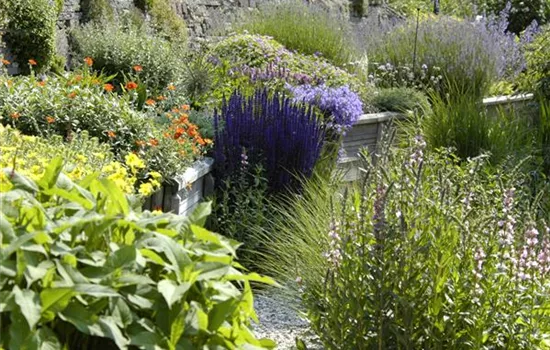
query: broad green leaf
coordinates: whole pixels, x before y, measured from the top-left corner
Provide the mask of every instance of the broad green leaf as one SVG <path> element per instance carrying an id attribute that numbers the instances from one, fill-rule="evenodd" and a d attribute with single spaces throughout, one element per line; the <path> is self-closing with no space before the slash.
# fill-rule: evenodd
<path id="1" fill-rule="evenodd" d="M 29 328 L 33 329 L 40 319 L 41 306 L 39 297 L 34 291 L 30 290 L 21 290 L 17 285 L 13 289 L 13 293 L 15 302 L 19 307 L 29 326 Z"/>
<path id="2" fill-rule="evenodd" d="M 116 279 L 117 285 L 123 286 L 136 285 L 152 285 L 156 284 L 149 276 L 145 275 L 140 275 L 129 273 L 125 273 Z"/>
<path id="3" fill-rule="evenodd" d="M 130 345 L 137 346 L 144 349 L 154 349 L 156 350 L 165 349 L 164 344 L 163 338 L 155 332 L 144 331 L 137 334 L 130 336 Z"/>
<path id="4" fill-rule="evenodd" d="M 212 210 L 212 203 L 210 202 L 206 202 L 198 205 L 196 208 L 188 218 L 189 222 L 193 225 L 200 226 L 204 226 L 205 223 L 208 216 L 211 214 Z"/>
<path id="5" fill-rule="evenodd" d="M 110 317 L 100 317 L 98 322 L 104 335 L 109 338 L 113 340 L 117 346 L 121 349 L 125 349 L 129 344 L 129 339 L 125 338 L 121 331 L 117 326 L 114 320 Z"/>
<path id="6" fill-rule="evenodd" d="M 116 214 L 121 213 L 127 215 L 129 212 L 129 205 L 126 197 L 119 187 L 115 186 L 114 182 L 107 179 L 98 179 L 99 183 L 100 183 L 104 190 L 104 194 L 108 196 L 109 200 L 119 209 L 115 211 L 109 209 L 109 214 Z"/>
<path id="7" fill-rule="evenodd" d="M 83 207 L 84 209 L 88 210 L 93 209 L 94 203 L 87 198 L 83 197 L 78 191 L 69 191 L 59 188 L 56 187 L 44 190 L 43 193 L 50 196 L 56 196 L 67 200 L 73 203 L 77 203 Z"/>
<path id="8" fill-rule="evenodd" d="M 170 326 L 170 343 L 175 347 L 178 342 L 183 334 L 185 330 L 185 323 L 186 315 L 188 312 L 183 307 L 180 312 L 178 314 L 172 321 L 171 325 Z"/>
<path id="9" fill-rule="evenodd" d="M 201 305 L 193 301 L 190 305 L 190 309 L 186 311 L 185 322 L 185 335 L 194 335 L 199 334 L 200 331 L 204 332 L 208 330 L 208 315 L 202 310 Z"/>
<path id="10" fill-rule="evenodd" d="M 29 339 L 32 335 L 32 333 L 28 323 L 25 318 L 25 317 L 19 310 L 15 310 L 10 313 L 10 318 L 11 324 L 9 329 L 10 339 L 10 344 L 9 349 L 24 349 L 25 345 L 29 343 Z"/>
<path id="11" fill-rule="evenodd" d="M 51 261 L 47 260 L 40 262 L 38 266 L 26 265 L 25 276 L 27 283 L 27 285 L 31 285 L 35 282 L 44 278 L 48 272 L 54 265 Z"/>
<path id="12" fill-rule="evenodd" d="M 57 157 L 50 161 L 49 165 L 46 167 L 45 172 L 42 178 L 37 182 L 40 187 L 47 190 L 53 187 L 56 183 L 58 177 L 63 167 L 63 157 Z"/>
<path id="13" fill-rule="evenodd" d="M 166 301 L 171 310 L 172 305 L 177 302 L 181 300 L 184 294 L 188 291 L 191 286 L 189 283 L 178 284 L 174 281 L 170 280 L 163 280 L 158 283 L 158 290 L 162 295 Z"/>
<path id="14" fill-rule="evenodd" d="M 3 171 L 9 178 L 11 183 L 14 185 L 14 189 L 20 189 L 27 192 L 35 193 L 39 191 L 38 186 L 32 181 L 24 176 L 20 175 L 17 171 L 13 172 L 11 168 L 4 168 Z"/>
<path id="15" fill-rule="evenodd" d="M 238 301 L 233 299 L 229 299 L 229 300 L 216 304 L 208 314 L 208 330 L 214 332 L 223 324 L 226 319 L 229 319 L 229 317 L 233 312 L 236 309 Z"/>
<path id="16" fill-rule="evenodd" d="M 32 239 L 33 239 L 36 234 L 37 233 L 27 233 L 27 234 L 20 236 L 14 241 L 8 245 L 9 246 L 4 249 L 0 250 L 0 257 L 7 258 L 12 254 L 18 249 L 19 249 L 27 242 Z"/>
<path id="17" fill-rule="evenodd" d="M 42 307 L 41 312 L 43 317 L 48 320 L 53 320 L 55 316 L 58 312 L 62 312 L 67 306 L 72 298 L 76 294 L 72 288 L 51 288 L 49 289 L 44 289 L 40 294 L 40 298 L 42 303 Z"/>
<path id="18" fill-rule="evenodd" d="M 0 291 L 0 313 L 12 311 L 13 310 L 15 306 L 13 292 L 7 291 Z"/>
<path id="19" fill-rule="evenodd" d="M 111 306 L 111 315 L 116 323 L 119 327 L 124 328 L 128 326 L 132 323 L 134 318 L 131 310 L 124 300 L 121 298 L 113 298 L 110 300 Z"/>
<path id="20" fill-rule="evenodd" d="M 94 284 L 75 284 L 73 288 L 75 292 L 82 294 L 101 298 L 102 297 L 117 297 L 120 295 L 114 290 L 106 286 Z"/>
<path id="21" fill-rule="evenodd" d="M 191 230 L 197 239 L 216 244 L 226 249 L 230 253 L 234 255 L 237 254 L 235 250 L 229 242 L 219 235 L 215 233 L 209 231 L 202 227 L 194 225 L 191 225 Z"/>
<path id="22" fill-rule="evenodd" d="M 138 295 L 132 294 L 126 296 L 129 302 L 142 309 L 147 310 L 152 309 L 153 305 L 153 304 L 150 300 Z"/>
<path id="23" fill-rule="evenodd" d="M 256 273 L 249 273 L 251 274 L 233 275 L 227 275 L 223 278 L 226 280 L 233 281 L 249 281 L 258 282 L 270 285 L 278 285 L 273 279 L 266 276 L 262 276 Z"/>
<path id="24" fill-rule="evenodd" d="M 126 246 L 119 249 L 113 253 L 107 258 L 106 267 L 113 269 L 118 269 L 135 263 L 136 259 L 136 247 Z"/>
<path id="25" fill-rule="evenodd" d="M 159 265 L 163 266 L 165 265 L 165 261 L 157 254 L 153 251 L 149 249 L 140 249 L 140 253 L 146 258 L 152 262 Z"/>
<path id="26" fill-rule="evenodd" d="M 38 347 L 36 348 L 39 350 L 61 350 L 62 348 L 61 344 L 55 333 L 48 327 L 43 326 L 36 332 L 36 339 Z"/>
<path id="27" fill-rule="evenodd" d="M 70 323 L 74 326 L 80 331 L 86 334 L 93 335 L 101 336 L 103 333 L 101 329 L 97 323 L 98 317 L 77 302 L 73 302 L 68 305 L 63 311 L 64 312 L 59 313 L 59 317 L 63 320 Z"/>
<path id="28" fill-rule="evenodd" d="M 10 240 L 15 239 L 15 233 L 13 228 L 4 213 L 0 212 L 0 243 L 3 241 L 2 237 L 4 236 L 9 238 Z"/>

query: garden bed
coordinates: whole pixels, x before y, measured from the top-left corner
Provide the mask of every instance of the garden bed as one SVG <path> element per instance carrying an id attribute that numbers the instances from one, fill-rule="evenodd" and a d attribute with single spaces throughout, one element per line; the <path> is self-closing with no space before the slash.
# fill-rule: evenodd
<path id="1" fill-rule="evenodd" d="M 161 188 L 150 197 L 146 201 L 143 206 L 143 210 L 161 210 L 164 212 L 172 212 L 179 215 L 186 215 L 192 212 L 196 208 L 203 198 L 211 194 L 213 187 L 213 179 L 211 173 L 215 161 L 211 158 L 205 158 L 195 162 L 192 166 L 186 169 L 184 173 L 164 182 Z"/>

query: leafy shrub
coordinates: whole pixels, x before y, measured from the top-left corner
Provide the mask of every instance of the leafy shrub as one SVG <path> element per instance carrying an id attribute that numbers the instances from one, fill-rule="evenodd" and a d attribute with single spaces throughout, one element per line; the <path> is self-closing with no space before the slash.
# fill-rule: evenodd
<path id="1" fill-rule="evenodd" d="M 175 13 L 170 3 L 170 0 L 147 0 L 148 11 L 151 16 L 152 27 L 154 28 L 158 36 L 177 44 L 186 44 L 188 36 L 186 22 Z"/>
<path id="2" fill-rule="evenodd" d="M 235 173 L 241 171 L 243 152 L 252 165 L 261 164 L 266 174 L 270 191 L 281 191 L 295 183 L 295 176 L 310 176 L 321 153 L 325 134 L 325 130 L 318 121 L 317 115 L 309 108 L 292 104 L 290 98 L 275 94 L 271 98 L 265 90 L 256 92 L 252 97 L 245 97 L 238 92 L 234 93 L 219 112 L 215 112 L 214 116 L 216 133 L 215 140 L 215 165 L 217 177 L 221 181 Z"/>
<path id="3" fill-rule="evenodd" d="M 229 96 L 236 88 L 252 94 L 259 87 L 268 86 L 270 90 L 284 91 L 286 82 L 292 85 L 308 84 L 315 85 L 323 84 L 329 87 L 349 86 L 351 90 L 359 94 L 363 100 L 371 91 L 370 84 L 362 82 L 355 76 L 331 64 L 321 57 L 304 55 L 291 52 L 272 38 L 264 36 L 243 34 L 229 36 L 215 45 L 209 53 L 210 59 L 215 67 L 214 74 L 214 91 L 211 95 L 217 100 L 221 100 L 225 96 Z"/>
<path id="4" fill-rule="evenodd" d="M 287 0 L 274 4 L 266 4 L 260 7 L 258 12 L 247 16 L 237 24 L 235 29 L 265 36 L 269 36 L 290 50 L 295 50 L 300 53 L 308 55 L 320 55 L 336 66 L 344 67 L 348 63 L 357 55 L 354 49 L 354 43 L 352 39 L 350 25 L 347 19 L 339 18 L 316 5 L 310 5 L 301 1 Z"/>
<path id="5" fill-rule="evenodd" d="M 478 156 L 485 152 L 490 152 L 492 161 L 498 162 L 510 155 L 529 155 L 532 141 L 529 136 L 528 121 L 524 118 L 518 118 L 513 112 L 499 111 L 497 119 L 489 115 L 482 104 L 467 96 L 458 96 L 450 100 L 434 97 L 432 105 L 433 112 L 421 121 L 421 127 L 430 147 L 436 148 L 443 147 L 453 147 L 457 156 L 463 159 Z"/>
<path id="6" fill-rule="evenodd" d="M 426 144 L 420 136 L 410 141 L 410 147 L 403 150 L 395 149 L 376 157 L 375 165 L 366 164 L 367 178 L 347 195 L 337 194 L 325 185 L 312 186 L 307 197 L 297 206 L 282 204 L 278 209 L 287 215 L 273 230 L 267 245 L 270 249 L 269 270 L 278 272 L 293 290 L 300 294 L 313 328 L 327 349 L 468 348 L 485 349 L 506 346 L 517 349 L 542 348 L 549 326 L 546 314 L 548 271 L 549 231 L 544 221 L 549 217 L 533 199 L 527 176 L 508 168 L 499 168 L 494 172 L 488 171 L 483 157 L 462 163 L 447 152 L 433 152 L 425 149 Z M 547 185 L 540 194 L 542 199 L 548 192 Z"/>
<path id="7" fill-rule="evenodd" d="M 550 61 L 547 59 L 550 54 L 550 26 L 546 26 L 534 39 L 526 48 L 525 54 L 527 63 L 527 70 L 520 78 L 520 84 L 525 91 L 532 91 L 533 88 L 539 93 L 548 98 L 550 98 Z"/>
<path id="8" fill-rule="evenodd" d="M 419 112 L 430 111 L 431 107 L 426 95 L 420 91 L 410 88 L 391 88 L 387 89 L 380 89 L 377 94 L 373 96 L 371 102 L 374 107 L 381 111 L 388 111 L 403 112 L 410 111 Z"/>
<path id="9" fill-rule="evenodd" d="M 547 23 L 550 19 L 550 5 L 547 1 L 541 0 L 522 1 L 518 0 L 486 0 L 481 2 L 479 7 L 481 11 L 485 11 L 489 13 L 498 14 L 508 6 L 511 7 L 510 19 L 507 29 L 514 33 L 519 34 L 535 21 L 541 24 Z"/>
<path id="10" fill-rule="evenodd" d="M 83 17 L 84 22 L 98 22 L 96 23 L 105 22 L 114 22 L 115 16 L 113 8 L 110 4 L 109 0 L 81 0 L 81 6 Z"/>
<path id="11" fill-rule="evenodd" d="M 422 70 L 427 69 L 424 75 L 428 77 L 441 75 L 443 79 L 442 94 L 446 93 L 449 88 L 455 91 L 467 91 L 477 96 L 482 96 L 487 90 L 491 83 L 504 77 L 514 77 L 524 68 L 524 63 L 520 44 L 514 35 L 507 32 L 502 23 L 507 21 L 507 14 L 503 13 L 499 19 L 492 19 L 472 24 L 468 22 L 445 17 L 424 20 L 419 24 L 416 58 L 414 56 L 415 51 L 416 23 L 409 22 L 373 39 L 369 46 L 369 53 L 372 61 L 381 64 L 389 63 L 394 67 L 409 66 L 415 75 L 422 76 Z M 441 70 L 438 72 L 431 71 L 435 69 Z"/>
<path id="12" fill-rule="evenodd" d="M 108 75 L 117 75 L 116 81 L 124 81 L 124 75 L 138 75 L 140 81 L 153 91 L 160 91 L 178 78 L 181 72 L 182 58 L 182 52 L 174 47 L 166 40 L 148 35 L 142 29 L 130 27 L 123 28 L 121 25 L 105 23 L 100 24 L 91 23 L 73 31 L 75 57 L 80 63 L 86 57 L 92 57 L 94 69 Z M 141 68 L 138 73 L 134 70 L 137 65 Z"/>
<path id="13" fill-rule="evenodd" d="M 128 200 L 112 182 L 91 177 L 77 185 L 60 173 L 62 160 L 58 157 L 47 169 L 43 178 L 36 183 L 8 169 L 1 173 L 14 181 L 14 189 L 1 194 L 2 244 L 0 286 L 0 346 L 11 349 L 35 348 L 37 344 L 55 349 L 137 348 L 141 349 L 210 348 L 236 349 L 254 346 L 261 349 L 275 347 L 273 341 L 256 339 L 249 327 L 251 318 L 257 320 L 253 307 L 253 296 L 249 281 L 272 283 L 270 279 L 254 274 L 243 274 L 235 261 L 237 244 L 201 228 L 210 207 L 203 204 L 189 219 L 169 214 L 157 215 L 133 211 Z"/>
<path id="14" fill-rule="evenodd" d="M 202 154 L 207 143 L 202 137 L 197 126 L 189 121 L 185 111 L 177 108 L 169 117 L 170 123 L 163 124 L 159 122 L 158 112 L 154 110 L 155 101 L 151 99 L 146 101 L 146 111 L 138 112 L 133 107 L 138 94 L 133 89 L 122 97 L 108 91 L 114 88 L 109 84 L 105 84 L 105 77 L 94 75 L 85 70 L 69 74 L 67 77 L 52 77 L 40 82 L 35 76 L 12 78 L 0 76 L 0 115 L 2 124 L 9 124 L 30 135 L 61 135 L 67 140 L 71 139 L 74 132 L 87 131 L 90 136 L 98 138 L 101 142 L 110 144 L 118 160 L 124 162 L 126 155 L 130 152 L 137 152 L 147 165 L 146 171 L 156 170 L 166 177 L 170 177 L 180 171 Z M 160 107 L 165 102 L 164 97 L 157 103 Z M 167 98 L 167 102 L 173 101 L 173 98 Z M 150 112 L 149 117 L 144 112 Z"/>
<path id="15" fill-rule="evenodd" d="M 60 136 L 53 136 L 47 139 L 37 137 L 22 135 L 17 131 L 0 125 L 0 169 L 11 168 L 35 181 L 39 180 L 43 175 L 50 162 L 55 158 L 60 156 L 66 159 L 64 170 L 67 177 L 74 181 L 79 181 L 100 170 L 100 176 L 112 180 L 119 189 L 126 193 L 134 193 L 137 188 L 141 188 L 141 192 L 147 188 L 153 190 L 159 187 L 158 176 L 150 177 L 148 182 L 144 182 L 144 174 L 140 174 L 141 168 L 116 162 L 108 144 L 99 143 L 97 138 L 89 138 L 87 132 L 76 135 L 70 143 L 65 143 Z M 2 182 L 2 187 L 11 185 Z M 141 181 L 137 181 L 141 176 Z M 150 193 L 141 193 L 145 195 Z"/>
<path id="16" fill-rule="evenodd" d="M 50 1 L 46 0 L 7 0 L 6 6 L 7 12 L 7 27 L 3 39 L 18 62 L 21 70 L 25 73 L 29 73 L 29 63 L 33 61 L 36 62 L 36 70 L 41 72 L 47 70 L 55 53 L 55 35 L 57 15 L 55 6 L 51 6 Z"/>

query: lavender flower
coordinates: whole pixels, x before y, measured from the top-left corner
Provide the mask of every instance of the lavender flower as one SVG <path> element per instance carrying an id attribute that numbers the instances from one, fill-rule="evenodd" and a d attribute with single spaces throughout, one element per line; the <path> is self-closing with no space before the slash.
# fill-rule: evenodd
<path id="1" fill-rule="evenodd" d="M 358 119 L 363 112 L 363 105 L 358 95 L 350 90 L 348 86 L 336 88 L 331 88 L 324 85 L 316 86 L 309 85 L 293 86 L 286 84 L 287 89 L 293 94 L 295 102 L 303 102 L 318 107 L 328 117 L 324 122 L 339 134 L 344 134 Z"/>

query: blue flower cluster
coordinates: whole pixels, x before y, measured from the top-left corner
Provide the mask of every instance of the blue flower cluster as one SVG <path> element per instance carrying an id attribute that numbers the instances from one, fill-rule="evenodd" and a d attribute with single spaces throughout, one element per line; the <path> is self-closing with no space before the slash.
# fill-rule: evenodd
<path id="1" fill-rule="evenodd" d="M 326 116 L 325 122 L 327 126 L 337 131 L 338 134 L 344 134 L 358 120 L 359 116 L 363 114 L 363 105 L 358 95 L 347 86 L 335 88 L 328 87 L 324 85 L 315 86 L 307 85 L 294 86 L 288 85 L 285 87 L 294 95 L 294 102 L 302 102 L 319 108 Z"/>

